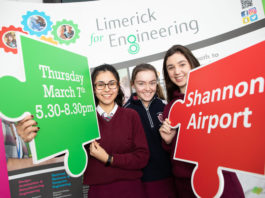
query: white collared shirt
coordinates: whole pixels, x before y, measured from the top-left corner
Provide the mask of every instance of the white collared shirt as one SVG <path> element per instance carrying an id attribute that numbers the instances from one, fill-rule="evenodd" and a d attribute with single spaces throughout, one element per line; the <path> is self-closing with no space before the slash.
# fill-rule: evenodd
<path id="1" fill-rule="evenodd" d="M 100 116 L 104 115 L 102 116 L 107 117 L 109 117 L 107 116 L 113 117 L 116 112 L 118 108 L 118 105 L 115 103 L 114 107 L 110 113 L 108 115 L 100 106 L 99 104 L 96 109 Z"/>

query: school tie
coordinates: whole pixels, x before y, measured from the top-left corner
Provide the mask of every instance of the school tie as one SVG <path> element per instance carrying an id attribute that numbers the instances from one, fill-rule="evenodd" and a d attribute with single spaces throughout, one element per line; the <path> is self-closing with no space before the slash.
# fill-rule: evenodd
<path id="1" fill-rule="evenodd" d="M 101 115 L 103 116 L 103 117 L 108 123 L 110 121 L 113 116 L 112 112 L 110 115 L 108 115 L 105 113 Z"/>

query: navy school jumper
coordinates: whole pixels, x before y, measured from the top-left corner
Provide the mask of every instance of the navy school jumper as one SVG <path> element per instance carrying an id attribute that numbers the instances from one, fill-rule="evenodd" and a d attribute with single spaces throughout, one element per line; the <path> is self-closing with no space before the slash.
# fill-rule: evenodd
<path id="1" fill-rule="evenodd" d="M 162 115 L 165 105 L 165 103 L 155 95 L 147 108 L 143 104 L 138 98 L 134 92 L 124 106 L 126 108 L 130 108 L 136 110 L 140 116 L 141 120 L 146 136 L 150 152 L 150 158 L 147 167 L 143 168 L 143 172 L 142 181 L 145 182 L 155 181 L 171 177 L 173 176 L 172 171 L 170 159 L 170 154 L 163 149 L 162 144 L 162 139 L 160 135 L 159 130 L 162 124 Z"/>

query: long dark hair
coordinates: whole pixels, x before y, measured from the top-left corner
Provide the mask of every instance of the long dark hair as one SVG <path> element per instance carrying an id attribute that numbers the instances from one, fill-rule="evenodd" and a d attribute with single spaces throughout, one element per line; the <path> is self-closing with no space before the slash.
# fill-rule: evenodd
<path id="1" fill-rule="evenodd" d="M 200 64 L 199 62 L 189 49 L 181 45 L 174 45 L 170 48 L 169 48 L 164 57 L 163 66 L 163 72 L 166 86 L 167 96 L 167 101 L 170 102 L 173 98 L 174 91 L 180 91 L 179 87 L 172 82 L 169 77 L 167 70 L 166 64 L 169 57 L 176 53 L 179 53 L 185 56 L 191 66 L 191 69 L 193 69 L 199 66 Z"/>
<path id="2" fill-rule="evenodd" d="M 156 93 L 158 96 L 160 98 L 164 100 L 165 98 L 161 87 L 159 82 L 159 78 L 157 72 L 157 71 L 154 66 L 150 65 L 152 64 L 143 63 L 138 65 L 133 69 L 131 80 L 131 85 L 133 85 L 136 78 L 136 76 L 139 72 L 144 71 L 153 71 L 155 74 L 157 82 Z"/>
<path id="3" fill-rule="evenodd" d="M 115 97 L 115 102 L 120 106 L 122 106 L 123 105 L 124 95 L 123 91 L 121 90 L 120 83 L 120 79 L 119 75 L 117 71 L 112 65 L 106 64 L 102 64 L 102 65 L 95 67 L 93 71 L 91 77 L 92 75 L 92 83 L 95 90 L 95 80 L 98 74 L 103 71 L 107 71 L 111 72 L 114 76 L 118 83 L 118 94 L 116 98 Z M 94 96 L 95 100 L 97 106 L 99 102 L 97 98 L 94 93 Z"/>

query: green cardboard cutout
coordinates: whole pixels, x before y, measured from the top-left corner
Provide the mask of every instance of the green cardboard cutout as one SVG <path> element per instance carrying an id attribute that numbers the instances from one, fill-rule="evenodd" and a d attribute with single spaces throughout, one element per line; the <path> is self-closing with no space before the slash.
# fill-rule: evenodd
<path id="1" fill-rule="evenodd" d="M 66 153 L 65 158 L 65 168 L 69 175 L 75 177 L 79 176 L 84 172 L 87 162 L 87 155 L 84 149 L 84 145 L 95 139 L 99 138 L 99 132 L 92 89 L 88 64 L 86 57 L 67 51 L 41 41 L 35 40 L 20 34 L 21 46 L 21 51 L 18 46 L 19 53 L 22 51 L 25 73 L 25 82 L 22 82 L 11 76 L 5 76 L 0 79 L 1 94 L 0 101 L 0 115 L 4 118 L 12 121 L 21 119 L 28 113 L 32 114 L 37 122 L 40 129 L 35 139 L 30 144 L 34 164 L 38 163 L 54 157 L 60 154 Z"/>

